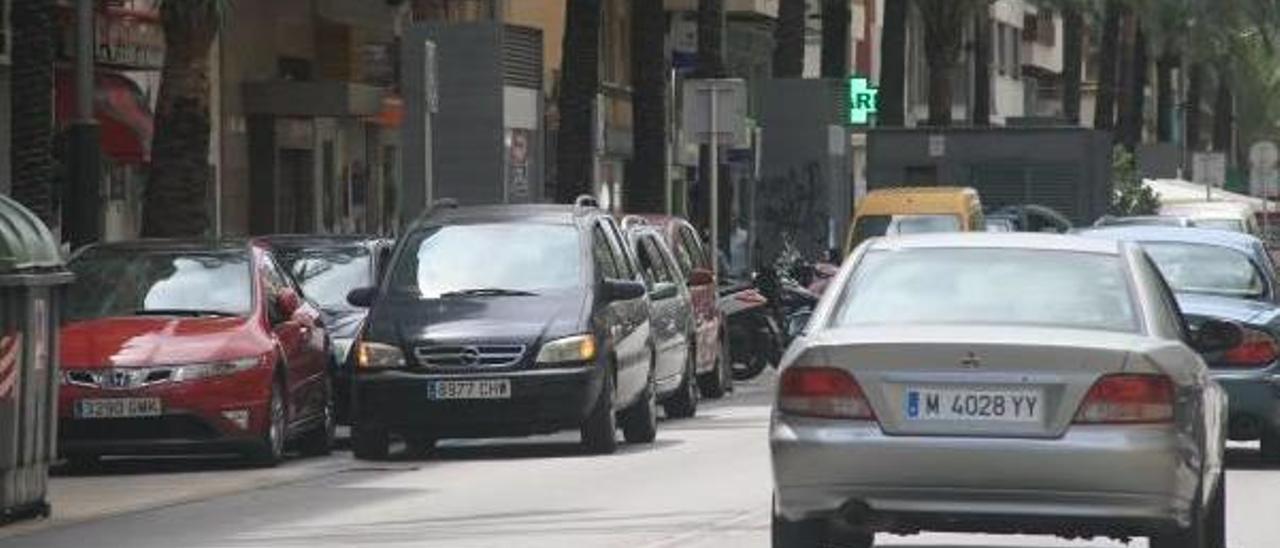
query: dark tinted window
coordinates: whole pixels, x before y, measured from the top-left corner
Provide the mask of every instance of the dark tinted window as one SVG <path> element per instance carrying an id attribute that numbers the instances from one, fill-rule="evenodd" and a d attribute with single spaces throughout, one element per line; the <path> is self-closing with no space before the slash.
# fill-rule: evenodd
<path id="1" fill-rule="evenodd" d="M 416 231 L 405 238 L 405 246 L 391 272 L 391 292 L 431 298 L 454 293 L 478 290 L 503 290 L 532 292 L 582 286 L 582 254 L 578 229 L 568 225 L 525 223 L 502 223 L 498 224 L 471 224 L 429 227 Z"/>
<path id="2" fill-rule="evenodd" d="M 617 279 L 620 277 L 616 259 L 609 243 L 609 239 L 602 227 L 598 226 L 592 230 L 592 252 L 594 261 L 599 274 L 601 277 L 609 279 Z"/>
<path id="3" fill-rule="evenodd" d="M 128 250 L 95 249 L 82 254 L 70 263 L 69 268 L 77 275 L 67 297 L 69 319 L 75 320 L 154 313 L 247 315 L 251 310 L 253 295 L 249 255 L 245 250 L 218 251 Z"/>
<path id="4" fill-rule="evenodd" d="M 646 282 L 651 286 L 656 283 L 663 282 L 675 282 L 655 241 L 654 237 L 646 235 L 637 238 L 636 252 L 641 272 Z"/>
<path id="5" fill-rule="evenodd" d="M 609 238 L 610 247 L 617 265 L 619 277 L 629 280 L 634 280 L 637 275 L 634 259 L 628 248 L 625 244 L 617 226 L 611 218 L 606 218 L 601 222 L 605 225 Z"/>
<path id="6" fill-rule="evenodd" d="M 710 264 L 708 258 L 699 238 L 692 229 L 686 226 L 679 229 L 679 235 L 690 256 L 694 268 L 710 269 Z"/>

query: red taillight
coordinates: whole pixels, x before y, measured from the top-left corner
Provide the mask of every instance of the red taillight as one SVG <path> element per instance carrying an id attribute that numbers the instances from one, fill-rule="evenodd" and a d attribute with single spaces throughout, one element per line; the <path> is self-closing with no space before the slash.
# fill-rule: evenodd
<path id="1" fill-rule="evenodd" d="M 780 380 L 778 406 L 780 411 L 788 414 L 814 417 L 874 420 L 875 415 L 860 386 L 851 374 L 844 370 L 827 367 L 811 367 L 802 366 L 786 368 Z"/>
<path id="2" fill-rule="evenodd" d="M 1214 365 L 1229 367 L 1254 368 L 1265 366 L 1275 361 L 1280 353 L 1280 348 L 1273 337 L 1267 333 L 1255 329 L 1243 328 L 1243 337 L 1240 344 L 1224 353 L 1221 362 Z"/>
<path id="3" fill-rule="evenodd" d="M 1175 388 L 1171 379 L 1162 375 L 1128 374 L 1107 375 L 1097 381 L 1087 394 L 1075 418 L 1075 423 L 1096 424 L 1141 423 L 1156 423 L 1172 421 Z"/>

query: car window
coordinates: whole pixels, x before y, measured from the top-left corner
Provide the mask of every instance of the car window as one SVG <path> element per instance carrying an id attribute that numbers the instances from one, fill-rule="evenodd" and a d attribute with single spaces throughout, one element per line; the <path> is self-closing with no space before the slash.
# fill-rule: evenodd
<path id="1" fill-rule="evenodd" d="M 616 224 L 611 218 L 603 218 L 603 222 L 608 239 L 610 249 L 617 267 L 618 277 L 623 279 L 632 280 L 636 279 L 638 274 L 636 270 L 634 259 L 630 251 L 628 246 L 623 243 L 622 237 Z"/>
<path id="2" fill-rule="evenodd" d="M 520 292 L 535 293 L 581 287 L 584 258 L 580 233 L 576 227 L 565 224 L 525 222 L 504 222 L 431 226 L 419 229 L 405 237 L 403 250 L 398 254 L 389 274 L 389 293 L 430 299 L 498 292 Z"/>
<path id="3" fill-rule="evenodd" d="M 66 297 L 68 319 L 75 321 L 108 317 L 130 316 L 160 311 L 246 315 L 252 311 L 253 286 L 249 256 L 245 250 L 221 251 L 131 250 L 96 248 L 83 253 L 70 262 L 68 268 L 77 276 Z"/>
<path id="4" fill-rule="evenodd" d="M 657 237 L 650 238 L 655 254 L 666 273 L 666 280 L 675 283 L 680 283 L 682 276 L 667 246 Z"/>
<path id="5" fill-rule="evenodd" d="M 273 323 L 286 320 L 282 311 L 279 307 L 278 298 L 285 289 L 292 289 L 292 285 L 287 277 L 275 262 L 270 255 L 264 255 L 261 267 L 264 293 L 267 299 L 266 304 Z"/>
<path id="6" fill-rule="evenodd" d="M 1141 278 L 1152 281 L 1157 299 L 1157 320 L 1162 322 L 1160 326 L 1164 334 L 1172 334 L 1181 340 L 1189 341 L 1186 331 L 1185 323 L 1175 297 L 1157 266 L 1147 254 L 1142 252 L 1136 266 Z"/>
<path id="7" fill-rule="evenodd" d="M 592 230 L 592 252 L 594 261 L 598 272 L 601 277 L 608 279 L 616 279 L 620 278 L 619 270 L 613 253 L 604 230 L 602 226 L 598 225 Z"/>
<path id="8" fill-rule="evenodd" d="M 276 249 L 274 255 L 301 288 L 303 294 L 322 308 L 331 311 L 351 311 L 356 309 L 346 301 L 347 294 L 353 289 L 370 286 L 376 283 L 372 276 L 372 255 L 366 247 L 355 245 L 338 247 L 316 247 L 301 249 Z"/>
<path id="9" fill-rule="evenodd" d="M 683 242 L 691 261 L 692 268 L 709 269 L 710 265 L 706 252 L 699 238 L 690 227 L 684 226 L 679 231 L 680 237 Z"/>
<path id="10" fill-rule="evenodd" d="M 1144 242 L 1143 246 L 1175 292 L 1181 292 L 1251 298 L 1262 298 L 1267 296 L 1267 289 L 1263 275 L 1248 255 L 1230 248 L 1211 245 L 1174 242 Z"/>
<path id="11" fill-rule="evenodd" d="M 653 236 L 643 235 L 636 239 L 636 252 L 642 276 L 650 287 L 657 283 L 674 282 L 662 256 L 657 247 Z"/>

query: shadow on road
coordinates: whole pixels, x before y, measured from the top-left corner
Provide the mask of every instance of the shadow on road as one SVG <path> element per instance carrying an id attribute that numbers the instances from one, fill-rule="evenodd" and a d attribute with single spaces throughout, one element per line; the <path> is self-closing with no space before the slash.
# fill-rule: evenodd
<path id="1" fill-rule="evenodd" d="M 446 444 L 437 448 L 424 458 L 414 458 L 403 453 L 395 457 L 393 461 L 412 462 L 417 460 L 430 461 L 491 460 L 518 460 L 527 459 L 599 457 L 587 452 L 577 442 L 505 442 L 500 440 L 477 443 L 468 442 L 464 445 L 454 445 Z M 679 445 L 684 442 L 674 440 L 659 439 L 650 444 L 621 444 L 616 455 L 632 454 Z"/>
<path id="2" fill-rule="evenodd" d="M 215 454 L 209 455 L 122 456 L 118 457 L 104 457 L 96 464 L 74 466 L 65 462 L 54 465 L 50 471 L 52 476 L 59 477 L 125 476 L 136 475 L 197 473 L 219 471 L 246 471 L 264 468 L 239 455 L 231 454 Z M 312 460 L 320 457 L 303 457 L 290 454 L 281 466 Z"/>

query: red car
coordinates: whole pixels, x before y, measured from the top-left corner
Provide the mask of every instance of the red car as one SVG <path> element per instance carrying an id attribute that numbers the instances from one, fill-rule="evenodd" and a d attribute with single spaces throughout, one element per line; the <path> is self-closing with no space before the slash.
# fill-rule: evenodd
<path id="1" fill-rule="evenodd" d="M 335 426 L 329 375 L 330 343 L 316 308 L 301 298 L 298 289 L 260 242 L 199 242 L 145 241 L 87 247 L 68 263 L 77 277 L 67 296 L 66 323 L 61 332 L 62 383 L 59 394 L 59 449 L 74 464 L 90 464 L 103 454 L 238 452 L 265 466 L 281 461 L 287 441 L 295 441 L 305 454 L 328 453 Z"/>
<path id="2" fill-rule="evenodd" d="M 695 347 L 697 359 L 698 384 L 704 397 L 719 398 L 732 390 L 732 373 L 729 364 L 722 358 L 725 346 L 724 320 L 718 306 L 717 285 L 712 274 L 710 253 L 691 224 L 682 217 L 652 214 L 627 216 L 623 224 L 641 222 L 656 227 L 661 233 L 676 259 L 680 273 L 689 288 L 697 323 L 696 329 L 697 333 Z"/>

